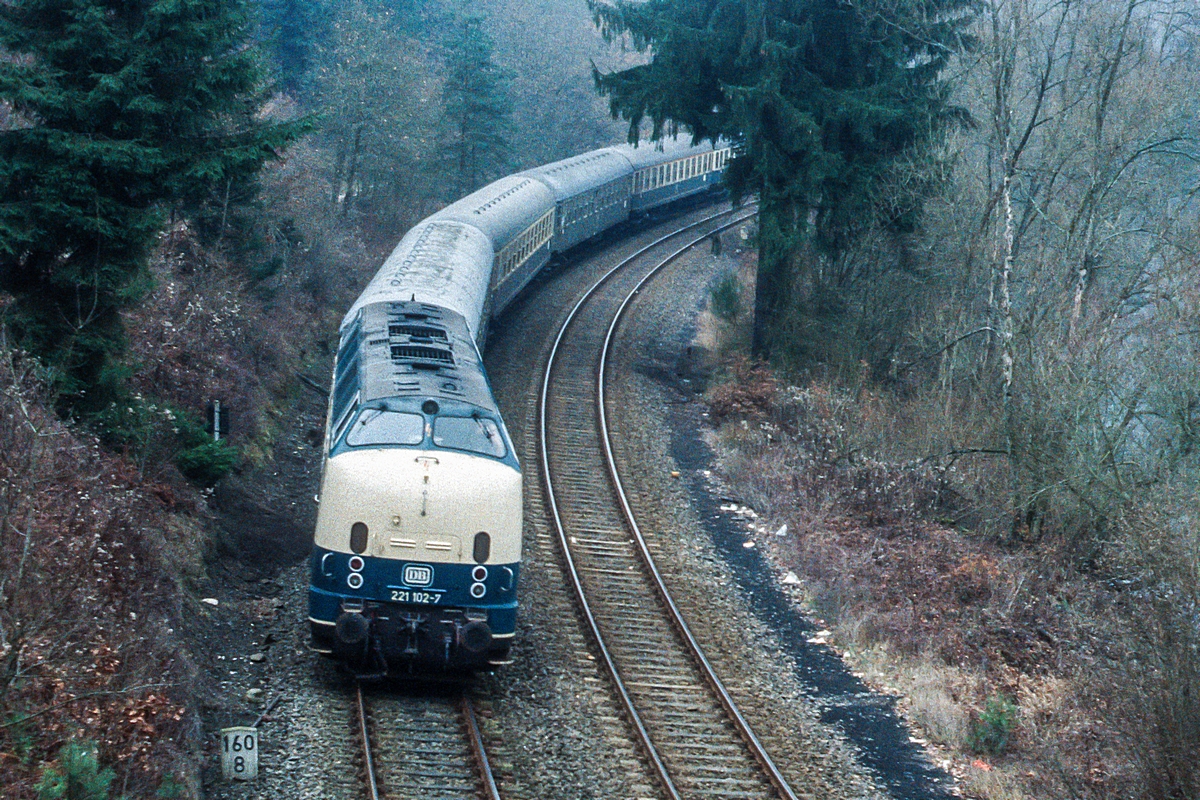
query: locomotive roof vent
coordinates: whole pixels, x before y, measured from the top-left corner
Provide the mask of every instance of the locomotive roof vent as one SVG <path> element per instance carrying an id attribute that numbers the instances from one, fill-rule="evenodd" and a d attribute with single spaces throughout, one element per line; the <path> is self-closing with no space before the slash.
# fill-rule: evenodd
<path id="1" fill-rule="evenodd" d="M 437 365 L 454 365 L 454 357 L 451 350 L 438 347 L 420 344 L 393 344 L 391 348 L 392 359 L 419 362 L 431 362 Z"/>
<path id="2" fill-rule="evenodd" d="M 394 337 L 406 336 L 411 339 L 432 340 L 436 339 L 447 343 L 449 339 L 448 334 L 443 328 L 426 325 L 399 323 L 390 323 L 388 328 L 389 336 Z"/>

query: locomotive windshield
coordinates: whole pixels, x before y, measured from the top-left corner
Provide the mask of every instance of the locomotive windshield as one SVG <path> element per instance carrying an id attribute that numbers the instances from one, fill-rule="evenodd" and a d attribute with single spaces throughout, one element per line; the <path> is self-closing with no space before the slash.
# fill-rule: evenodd
<path id="1" fill-rule="evenodd" d="M 424 437 L 424 419 L 420 414 L 392 411 L 386 408 L 368 408 L 362 410 L 350 428 L 346 438 L 346 443 L 351 446 L 396 445 L 420 445 Z"/>
<path id="2" fill-rule="evenodd" d="M 467 417 L 440 416 L 435 419 L 433 427 L 433 441 L 436 446 L 468 451 L 498 458 L 505 457 L 506 447 L 497 425 L 493 420 L 480 416 L 474 415 Z"/>

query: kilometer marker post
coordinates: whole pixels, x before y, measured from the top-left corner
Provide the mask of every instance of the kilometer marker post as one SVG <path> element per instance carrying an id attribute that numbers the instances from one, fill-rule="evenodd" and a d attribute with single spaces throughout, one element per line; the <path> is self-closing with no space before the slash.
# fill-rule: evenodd
<path id="1" fill-rule="evenodd" d="M 247 726 L 222 728 L 221 760 L 223 776 L 226 781 L 236 780 L 247 781 L 257 780 L 258 774 L 258 728 Z"/>

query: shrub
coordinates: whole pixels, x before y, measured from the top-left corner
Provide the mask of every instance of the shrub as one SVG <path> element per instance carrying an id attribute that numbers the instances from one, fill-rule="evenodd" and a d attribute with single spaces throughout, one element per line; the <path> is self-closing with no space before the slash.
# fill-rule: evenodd
<path id="1" fill-rule="evenodd" d="M 728 272 L 716 285 L 711 292 L 711 308 L 714 315 L 727 322 L 734 322 L 741 313 L 741 285 L 736 275 Z"/>
<path id="2" fill-rule="evenodd" d="M 995 756 L 1002 754 L 1006 749 L 1017 722 L 1017 706 L 1007 698 L 1002 696 L 994 696 L 988 699 L 984 711 L 972 720 L 968 736 L 968 745 L 973 752 Z"/>
<path id="3" fill-rule="evenodd" d="M 5 723 L 7 727 L 6 736 L 8 746 L 16 760 L 24 766 L 29 763 L 35 744 L 34 733 L 28 716 L 18 712 L 9 714 Z"/>
<path id="4" fill-rule="evenodd" d="M 212 487 L 233 469 L 239 458 L 238 449 L 225 441 L 213 441 L 197 414 L 160 401 L 154 402 L 136 394 L 125 398 L 121 404 L 112 403 L 92 420 L 108 447 L 122 450 L 137 463 L 143 472 L 165 462 L 173 462 L 182 475 L 194 483 L 204 487 Z"/>
<path id="5" fill-rule="evenodd" d="M 765 414 L 771 406 L 778 389 L 778 384 L 766 364 L 739 357 L 731 361 L 728 368 L 733 380 L 718 385 L 709 393 L 710 412 L 715 422 L 719 422 L 729 416 L 755 416 Z"/>
<path id="6" fill-rule="evenodd" d="M 39 800 L 106 800 L 109 788 L 114 778 L 114 772 L 108 768 L 101 769 L 94 747 L 89 743 L 71 741 L 60 750 L 57 765 L 46 767 L 36 788 Z"/>
<path id="7" fill-rule="evenodd" d="M 212 487 L 230 472 L 237 462 L 238 454 L 234 448 L 227 445 L 225 441 L 210 441 L 183 450 L 175 457 L 175 464 L 182 474 L 195 483 L 204 487 Z"/>

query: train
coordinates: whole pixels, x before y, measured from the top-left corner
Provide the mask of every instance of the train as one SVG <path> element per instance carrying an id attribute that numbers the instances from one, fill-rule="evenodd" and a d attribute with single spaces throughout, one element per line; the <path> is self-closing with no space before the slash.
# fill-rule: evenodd
<path id="1" fill-rule="evenodd" d="M 316 525 L 310 563 L 309 612 L 311 647 L 359 677 L 478 671 L 509 663 L 516 632 L 523 518 L 521 467 L 485 373 L 481 353 L 490 319 L 509 305 L 552 258 L 635 216 L 700 193 L 720 191 L 721 176 L 734 152 L 728 144 L 667 139 L 608 147 L 504 177 L 443 208 L 408 231 L 342 319 L 331 381 Z"/>

